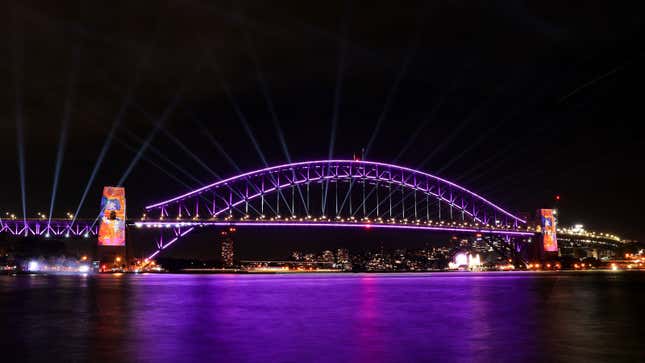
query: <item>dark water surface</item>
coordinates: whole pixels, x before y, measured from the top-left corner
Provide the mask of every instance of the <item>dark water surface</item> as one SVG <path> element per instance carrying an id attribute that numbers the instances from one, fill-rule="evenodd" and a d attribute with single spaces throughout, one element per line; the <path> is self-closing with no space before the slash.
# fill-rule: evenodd
<path id="1" fill-rule="evenodd" d="M 138 275 L 60 276 L 0 276 L 0 361 L 183 362 L 405 362 L 424 361 L 447 362 L 645 362 L 645 273 L 609 272 L 575 273 L 487 273 L 273 275 Z"/>

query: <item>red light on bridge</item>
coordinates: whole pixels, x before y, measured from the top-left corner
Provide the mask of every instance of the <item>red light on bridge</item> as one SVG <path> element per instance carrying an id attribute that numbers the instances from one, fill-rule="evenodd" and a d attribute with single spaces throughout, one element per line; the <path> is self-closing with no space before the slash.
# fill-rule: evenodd
<path id="1" fill-rule="evenodd" d="M 555 198 L 556 201 L 560 201 L 561 198 L 560 195 L 556 195 Z"/>

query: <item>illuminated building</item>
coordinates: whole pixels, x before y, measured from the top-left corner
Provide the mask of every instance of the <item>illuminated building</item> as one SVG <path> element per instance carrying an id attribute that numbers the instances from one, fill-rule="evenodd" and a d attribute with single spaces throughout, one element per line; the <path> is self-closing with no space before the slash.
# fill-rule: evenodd
<path id="1" fill-rule="evenodd" d="M 463 269 L 476 270 L 481 268 L 481 258 L 479 254 L 475 255 L 468 253 L 460 253 L 455 256 L 454 262 L 449 262 L 449 269 Z"/>
<path id="2" fill-rule="evenodd" d="M 336 253 L 336 259 L 337 263 L 342 264 L 348 263 L 349 261 L 349 251 L 346 249 L 341 249 L 343 248 L 339 249 L 338 249 Z"/>
<path id="3" fill-rule="evenodd" d="M 322 254 L 322 261 L 324 262 L 333 263 L 335 259 L 333 252 L 329 250 L 325 250 Z"/>
<path id="4" fill-rule="evenodd" d="M 291 255 L 292 259 L 296 261 L 299 261 L 304 259 L 303 254 L 299 251 L 293 251 Z"/>
<path id="5" fill-rule="evenodd" d="M 234 264 L 234 243 L 232 238 L 228 235 L 224 235 L 221 246 L 221 255 L 224 267 L 232 267 Z"/>

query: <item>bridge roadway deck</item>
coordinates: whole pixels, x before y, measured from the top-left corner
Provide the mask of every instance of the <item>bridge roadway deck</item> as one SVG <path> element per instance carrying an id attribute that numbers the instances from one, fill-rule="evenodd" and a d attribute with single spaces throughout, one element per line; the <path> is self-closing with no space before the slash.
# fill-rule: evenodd
<path id="1" fill-rule="evenodd" d="M 521 237 L 532 237 L 537 233 L 524 229 L 500 228 L 490 228 L 471 225 L 465 226 L 442 223 L 433 224 L 419 223 L 409 223 L 365 222 L 361 220 L 337 222 L 330 220 L 321 221 L 305 220 L 233 220 L 226 221 L 208 220 L 198 220 L 166 221 L 161 220 L 157 221 L 137 221 L 133 223 L 136 228 L 173 228 L 218 227 L 284 227 L 307 228 L 347 228 L 417 230 L 441 232 L 451 232 L 475 234 L 491 234 Z"/>
<path id="2" fill-rule="evenodd" d="M 403 223 L 399 222 L 395 223 L 384 221 L 373 221 L 367 222 L 359 220 L 344 221 L 322 220 L 295 220 L 291 219 L 283 220 L 192 220 L 128 220 L 126 224 L 127 228 L 150 229 L 181 228 L 208 228 L 247 227 L 260 228 L 267 227 L 316 228 L 346 228 L 411 230 L 441 232 L 474 234 L 495 235 L 524 238 L 537 237 L 540 233 L 529 228 L 500 228 L 479 226 L 471 224 L 464 225 L 447 223 L 419 223 L 411 222 Z M 70 237 L 97 237 L 99 222 L 95 219 L 54 219 L 50 221 L 46 219 L 0 219 L 0 233 L 6 233 L 17 236 Z M 569 234 L 571 233 L 558 233 L 558 239 L 564 242 L 597 243 L 616 247 L 621 244 L 620 240 L 596 236 Z"/>

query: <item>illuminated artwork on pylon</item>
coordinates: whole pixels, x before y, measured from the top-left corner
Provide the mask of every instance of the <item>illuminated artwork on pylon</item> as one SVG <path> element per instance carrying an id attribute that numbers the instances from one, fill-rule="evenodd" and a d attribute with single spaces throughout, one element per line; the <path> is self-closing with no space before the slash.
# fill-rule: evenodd
<path id="1" fill-rule="evenodd" d="M 101 203 L 101 222 L 99 230 L 98 245 L 103 246 L 125 246 L 125 232 L 126 210 L 125 189 L 122 187 L 104 187 Z"/>
<path id="2" fill-rule="evenodd" d="M 556 222 L 554 212 L 552 209 L 541 209 L 540 212 L 544 251 L 551 252 L 557 252 L 558 250 L 557 240 L 556 233 Z"/>

